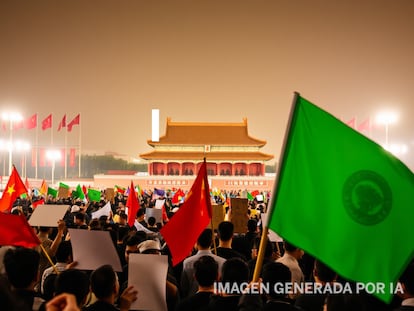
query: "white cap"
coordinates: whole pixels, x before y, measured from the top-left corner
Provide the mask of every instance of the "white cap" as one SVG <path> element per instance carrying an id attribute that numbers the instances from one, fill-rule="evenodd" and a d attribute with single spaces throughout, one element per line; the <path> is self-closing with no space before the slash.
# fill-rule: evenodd
<path id="1" fill-rule="evenodd" d="M 137 246 L 140 253 L 143 253 L 149 250 L 155 250 L 160 251 L 161 249 L 160 244 L 158 241 L 154 240 L 146 240 L 142 242 Z"/>
<path id="2" fill-rule="evenodd" d="M 80 207 L 77 205 L 73 205 L 71 208 L 71 213 L 75 213 L 80 211 Z"/>

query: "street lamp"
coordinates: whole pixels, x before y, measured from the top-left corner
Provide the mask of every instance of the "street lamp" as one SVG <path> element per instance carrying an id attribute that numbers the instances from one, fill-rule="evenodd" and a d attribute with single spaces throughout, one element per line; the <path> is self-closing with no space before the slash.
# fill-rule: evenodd
<path id="1" fill-rule="evenodd" d="M 13 123 L 18 122 L 22 122 L 23 118 L 20 113 L 14 112 L 3 112 L 2 116 L 2 120 L 9 121 L 10 126 L 9 141 L 9 149 L 8 147 L 9 153 L 9 175 L 11 175 L 12 171 L 12 162 L 13 142 Z"/>
<path id="2" fill-rule="evenodd" d="M 397 114 L 394 112 L 388 111 L 386 112 L 382 112 L 377 115 L 376 119 L 377 123 L 381 124 L 385 126 L 385 146 L 388 147 L 388 128 L 390 124 L 395 124 L 398 118 Z"/>
<path id="3" fill-rule="evenodd" d="M 52 184 L 54 184 L 54 180 L 55 166 L 55 162 L 61 158 L 61 152 L 58 150 L 47 150 L 46 153 L 46 158 L 52 161 Z"/>

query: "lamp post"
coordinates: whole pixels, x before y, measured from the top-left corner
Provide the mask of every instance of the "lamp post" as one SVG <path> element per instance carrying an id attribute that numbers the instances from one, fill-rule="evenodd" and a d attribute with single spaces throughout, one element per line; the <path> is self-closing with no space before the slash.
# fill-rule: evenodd
<path id="1" fill-rule="evenodd" d="M 385 127 L 385 144 L 386 148 L 388 147 L 389 125 L 392 124 L 396 123 L 396 122 L 398 118 L 396 113 L 388 111 L 389 112 L 382 112 L 377 115 L 376 119 L 378 123 L 384 125 Z"/>
<path id="2" fill-rule="evenodd" d="M 26 170 L 26 152 L 31 149 L 29 148 L 31 147 L 29 143 L 25 141 L 16 141 L 13 146 L 13 148 L 17 151 L 22 153 L 22 166 L 21 168 L 23 177 L 27 177 Z"/>
<path id="3" fill-rule="evenodd" d="M 48 150 L 46 153 L 47 160 L 48 159 L 52 161 L 52 186 L 54 183 L 55 165 L 56 160 L 58 160 L 61 158 L 61 154 L 59 150 Z"/>
<path id="4" fill-rule="evenodd" d="M 13 123 L 22 121 L 23 117 L 19 113 L 15 112 L 4 112 L 2 115 L 3 120 L 8 121 L 9 121 L 10 126 L 9 141 L 8 145 L 9 157 L 9 175 L 11 175 L 12 171 L 12 163 L 13 143 Z"/>

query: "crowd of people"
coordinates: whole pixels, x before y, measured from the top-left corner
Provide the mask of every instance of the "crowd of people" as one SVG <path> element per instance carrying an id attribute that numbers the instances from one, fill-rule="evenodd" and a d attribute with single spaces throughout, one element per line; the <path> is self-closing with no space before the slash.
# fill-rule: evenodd
<path id="1" fill-rule="evenodd" d="M 368 294 L 295 293 L 286 289 L 274 290 L 278 284 L 313 282 L 323 287 L 342 282 L 349 282 L 322 263 L 292 244 L 272 241 L 266 238 L 263 264 L 259 270 L 260 280 L 253 280 L 262 230 L 260 215 L 266 208 L 266 202 L 250 199 L 245 232 L 234 233 L 234 226 L 230 219 L 223 220 L 215 230 L 206 228 L 199 236 L 192 252 L 178 265 L 172 266 L 170 249 L 159 232 L 164 222 L 157 222 L 155 218 L 146 216 L 146 208 L 153 208 L 155 203 L 151 196 L 140 196 L 141 207 L 135 216 L 140 227 L 128 225 L 126 210 L 126 197 L 120 194 L 112 201 L 110 215 L 94 219 L 92 213 L 102 208 L 107 202 L 103 200 L 93 203 L 68 198 L 61 200 L 50 199 L 47 203 L 68 205 L 68 211 L 55 227 L 38 227 L 34 229 L 41 243 L 41 247 L 31 248 L 0 246 L 0 310 L 62 310 L 67 311 L 130 310 L 132 302 L 140 298 L 140 288 L 135 288 L 128 283 L 128 267 L 130 254 L 151 254 L 168 256 L 170 263 L 165 281 L 166 305 L 168 310 L 184 311 L 209 310 L 297 310 L 308 311 L 325 310 L 329 311 L 346 310 L 414 310 L 414 264 L 409 265 L 400 280 L 404 291 L 395 296 L 391 304 L 385 304 Z M 73 259 L 72 248 L 67 228 L 109 231 L 119 256 L 123 272 L 115 272 L 111 265 L 101 266 L 92 271 L 78 270 Z M 17 200 L 11 213 L 24 214 L 28 219 L 33 211 L 29 201 Z M 178 207 L 171 204 L 171 198 L 167 196 L 165 203 L 167 218 L 171 219 Z M 253 288 L 261 288 L 259 284 L 266 284 L 270 290 L 255 292 Z M 240 192 L 231 194 L 237 196 Z"/>

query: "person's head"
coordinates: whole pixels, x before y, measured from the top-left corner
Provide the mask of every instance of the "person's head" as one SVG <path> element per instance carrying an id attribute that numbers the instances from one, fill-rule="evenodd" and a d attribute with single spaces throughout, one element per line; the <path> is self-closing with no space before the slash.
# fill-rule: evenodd
<path id="1" fill-rule="evenodd" d="M 117 240 L 119 241 L 123 241 L 128 234 L 129 232 L 129 227 L 125 226 L 119 226 L 117 232 Z"/>
<path id="2" fill-rule="evenodd" d="M 256 232 L 257 230 L 257 220 L 253 219 L 249 219 L 247 223 L 247 228 L 249 232 Z"/>
<path id="3" fill-rule="evenodd" d="M 85 302 L 89 291 L 90 282 L 87 274 L 79 270 L 73 269 L 68 269 L 70 270 L 65 270 L 60 273 L 57 276 L 54 283 L 55 289 L 55 294 L 57 295 L 63 293 L 70 293 L 75 295 L 77 303 L 80 308 Z"/>
<path id="4" fill-rule="evenodd" d="M 57 262 L 59 262 L 70 263 L 72 260 L 72 246 L 70 241 L 62 241 L 59 245 L 57 250 L 56 253 L 56 258 Z"/>
<path id="5" fill-rule="evenodd" d="M 230 258 L 225 261 L 222 267 L 221 281 L 226 283 L 227 282 L 240 285 L 243 283 L 248 282 L 249 276 L 249 269 L 247 263 L 239 258 Z"/>
<path id="6" fill-rule="evenodd" d="M 156 222 L 156 218 L 152 216 L 148 218 L 148 225 L 152 227 L 154 226 Z"/>
<path id="7" fill-rule="evenodd" d="M 119 214 L 119 224 L 122 225 L 126 225 L 128 221 L 128 215 L 123 211 L 122 210 Z"/>
<path id="8" fill-rule="evenodd" d="M 90 230 L 102 230 L 101 224 L 98 219 L 92 219 L 90 223 L 89 222 L 89 226 Z"/>
<path id="9" fill-rule="evenodd" d="M 3 261 L 6 273 L 8 277 L 10 284 L 17 289 L 34 289 L 32 288 L 39 278 L 39 266 L 40 256 L 38 252 L 32 249 L 18 247 L 20 248 L 10 249 L 5 253 Z"/>
<path id="10" fill-rule="evenodd" d="M 199 258 L 194 264 L 194 272 L 195 270 L 194 276 L 198 283 L 202 287 L 211 287 L 218 278 L 218 264 L 213 257 L 205 255 Z"/>
<path id="11" fill-rule="evenodd" d="M 119 289 L 119 283 L 116 274 L 113 269 L 111 265 L 103 265 L 92 272 L 90 277 L 90 281 L 91 289 L 97 298 L 101 300 L 112 296 L 115 297 L 118 295 Z"/>
<path id="12" fill-rule="evenodd" d="M 304 251 L 296 246 L 286 241 L 284 243 L 284 248 L 286 252 L 297 259 L 297 260 L 301 259 L 304 254 Z"/>
<path id="13" fill-rule="evenodd" d="M 234 228 L 234 224 L 228 221 L 224 221 L 220 223 L 218 227 L 218 232 L 220 240 L 224 241 L 228 241 L 232 239 L 233 238 Z"/>
<path id="14" fill-rule="evenodd" d="M 413 298 L 414 296 L 414 262 L 410 263 L 403 273 L 400 278 L 400 283 L 402 284 L 403 290 L 404 291 L 403 298 Z"/>
<path id="15" fill-rule="evenodd" d="M 208 229 L 204 229 L 203 231 L 200 235 L 197 240 L 197 245 L 198 243 L 199 248 L 204 249 L 209 249 L 211 245 L 213 235 L 212 230 L 207 228 Z"/>
<path id="16" fill-rule="evenodd" d="M 274 298 L 281 297 L 286 297 L 288 294 L 288 292 L 283 292 L 283 290 L 288 288 L 288 286 L 281 286 L 281 289 L 277 291 L 275 290 L 276 284 L 289 284 L 291 281 L 291 272 L 289 268 L 283 264 L 278 262 L 269 262 L 263 266 L 262 275 L 263 283 L 268 285 L 270 289 L 269 295 Z"/>
<path id="17" fill-rule="evenodd" d="M 52 228 L 50 227 L 40 226 L 38 229 L 39 233 L 46 234 L 50 234 L 50 233 L 52 230 Z"/>
<path id="18" fill-rule="evenodd" d="M 144 208 L 140 208 L 137 212 L 136 215 L 136 219 L 139 221 L 141 221 L 145 219 L 145 210 Z"/>
<path id="19" fill-rule="evenodd" d="M 337 275 L 335 271 L 330 268 L 320 261 L 316 259 L 314 263 L 314 270 L 313 270 L 315 281 L 323 283 L 330 283 L 335 281 L 337 277 Z"/>
<path id="20" fill-rule="evenodd" d="M 125 253 L 125 259 L 128 264 L 129 259 L 129 255 L 132 253 L 139 253 L 138 246 L 138 244 L 142 241 L 136 235 L 132 235 L 126 240 Z"/>
<path id="21" fill-rule="evenodd" d="M 76 213 L 74 217 L 75 219 L 75 224 L 77 225 L 81 225 L 85 224 L 85 214 L 81 213 Z"/>

